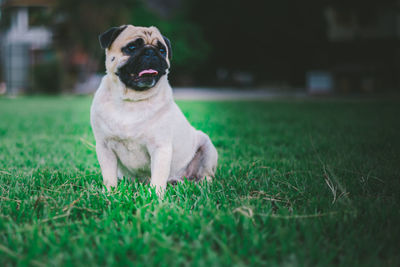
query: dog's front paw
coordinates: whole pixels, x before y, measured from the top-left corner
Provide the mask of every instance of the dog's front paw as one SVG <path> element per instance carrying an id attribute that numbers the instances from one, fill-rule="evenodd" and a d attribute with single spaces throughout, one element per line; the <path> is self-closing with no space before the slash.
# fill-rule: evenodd
<path id="1" fill-rule="evenodd" d="M 164 188 L 161 186 L 151 185 L 149 189 L 147 190 L 151 193 L 150 194 L 156 193 L 156 194 L 159 199 L 163 199 L 165 194 L 165 188 Z"/>

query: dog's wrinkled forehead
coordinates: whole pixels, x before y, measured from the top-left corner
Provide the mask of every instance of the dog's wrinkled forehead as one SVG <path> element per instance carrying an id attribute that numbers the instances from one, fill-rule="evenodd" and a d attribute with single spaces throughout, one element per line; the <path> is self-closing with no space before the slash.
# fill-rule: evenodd
<path id="1" fill-rule="evenodd" d="M 103 49 L 106 49 L 106 56 L 113 54 L 113 57 L 122 53 L 122 48 L 139 38 L 143 40 L 143 45 L 150 45 L 158 47 L 160 43 L 166 47 L 169 61 L 172 57 L 172 51 L 171 44 L 168 38 L 162 35 L 158 29 L 154 26 L 148 27 L 138 27 L 131 25 L 124 25 L 119 27 L 113 27 L 103 33 L 99 35 L 99 39 L 100 45 Z"/>
<path id="2" fill-rule="evenodd" d="M 139 38 L 143 39 L 145 45 L 152 45 L 156 46 L 158 42 L 165 44 L 163 37 L 157 28 L 153 27 L 136 27 L 129 24 L 118 36 L 114 41 L 109 48 L 110 51 L 115 50 L 119 50 L 130 42 Z"/>

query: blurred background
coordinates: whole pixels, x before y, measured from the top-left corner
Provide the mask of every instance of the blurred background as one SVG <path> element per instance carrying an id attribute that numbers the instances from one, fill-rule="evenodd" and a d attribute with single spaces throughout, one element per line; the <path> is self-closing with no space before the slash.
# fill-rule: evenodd
<path id="1" fill-rule="evenodd" d="M 172 68 L 169 78 L 173 86 L 184 87 L 237 88 L 243 90 L 271 90 L 312 94 L 377 94 L 400 91 L 400 0 L 364 0 L 340 1 L 318 0 L 301 1 L 285 0 L 276 1 L 234 0 L 146 0 L 0 0 L 0 93 L 13 95 L 20 94 L 54 94 L 63 93 L 86 94 L 96 90 L 104 71 L 104 53 L 98 44 L 98 35 L 113 26 L 128 24 L 157 27 L 171 40 L 173 51 Z"/>

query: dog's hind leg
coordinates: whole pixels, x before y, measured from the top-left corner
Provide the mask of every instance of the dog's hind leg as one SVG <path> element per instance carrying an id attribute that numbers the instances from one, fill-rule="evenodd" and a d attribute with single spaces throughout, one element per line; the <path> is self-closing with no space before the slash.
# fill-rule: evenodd
<path id="1" fill-rule="evenodd" d="M 194 179 L 197 181 L 202 181 L 205 179 L 210 183 L 215 175 L 216 167 L 217 166 L 218 154 L 216 149 L 207 135 L 200 131 L 197 131 L 197 137 L 199 141 L 199 145 L 193 158 L 186 168 L 186 170 L 183 176 L 190 179 Z"/>

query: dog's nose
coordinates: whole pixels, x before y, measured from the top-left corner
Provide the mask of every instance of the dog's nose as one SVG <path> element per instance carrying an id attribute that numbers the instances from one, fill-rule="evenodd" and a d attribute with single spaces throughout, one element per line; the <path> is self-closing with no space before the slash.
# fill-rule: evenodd
<path id="1" fill-rule="evenodd" d="M 150 57 L 155 56 L 155 53 L 153 49 L 149 48 L 150 49 L 146 49 L 144 53 L 145 58 L 146 57 Z"/>

